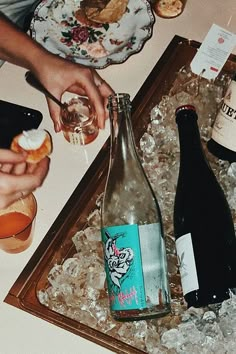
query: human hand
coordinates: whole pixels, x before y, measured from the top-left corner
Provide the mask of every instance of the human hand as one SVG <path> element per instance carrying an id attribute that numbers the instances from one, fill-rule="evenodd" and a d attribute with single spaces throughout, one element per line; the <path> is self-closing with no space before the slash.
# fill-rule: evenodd
<path id="1" fill-rule="evenodd" d="M 93 69 L 79 64 L 72 63 L 71 61 L 61 58 L 57 55 L 52 54 L 31 38 L 12 24 L 11 22 L 0 13 L 0 58 L 25 68 L 33 72 L 33 73 L 45 87 L 51 93 L 60 100 L 63 94 L 67 91 L 75 94 L 88 96 L 96 111 L 98 120 L 98 124 L 100 128 L 104 128 L 105 120 L 108 116 L 106 109 L 107 101 L 108 96 L 114 92 L 107 83 L 101 79 L 100 75 Z M 54 128 L 56 132 L 61 131 L 60 114 L 60 108 L 53 102 L 47 98 L 50 114 L 54 123 Z"/>
<path id="2" fill-rule="evenodd" d="M 108 116 L 107 106 L 108 96 L 114 93 L 112 89 L 100 76 L 95 70 L 82 65 L 73 63 L 69 61 L 48 53 L 48 54 L 40 66 L 40 70 L 34 72 L 40 81 L 47 89 L 51 93 L 60 100 L 62 96 L 65 92 L 75 93 L 75 94 L 87 96 L 93 105 L 97 114 L 99 128 L 104 129 L 105 121 Z M 59 119 L 60 113 L 60 107 L 48 98 L 47 100 L 51 117 L 54 123 L 54 128 L 57 133 L 61 130 L 61 124 Z"/>
<path id="3" fill-rule="evenodd" d="M 22 154 L 13 152 L 10 150 L 4 149 L 0 149 L 0 209 L 4 208 L 12 203 L 17 200 L 28 195 L 42 184 L 48 172 L 50 159 L 47 157 L 42 160 L 37 164 L 29 164 L 25 162 L 27 154 L 22 153 Z"/>

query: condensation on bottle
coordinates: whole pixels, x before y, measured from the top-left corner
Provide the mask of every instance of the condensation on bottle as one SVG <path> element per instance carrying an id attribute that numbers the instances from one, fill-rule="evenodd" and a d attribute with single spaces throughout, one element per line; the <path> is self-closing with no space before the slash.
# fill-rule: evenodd
<path id="1" fill-rule="evenodd" d="M 110 114 L 111 136 L 111 145 L 109 170 L 104 194 L 101 217 L 101 229 L 104 252 L 104 258 L 111 313 L 114 318 L 121 321 L 138 320 L 164 315 L 170 312 L 170 291 L 169 287 L 165 244 L 161 214 L 157 200 L 139 159 L 135 146 L 131 120 L 131 102 L 128 94 L 117 94 L 110 96 L 108 106 Z"/>

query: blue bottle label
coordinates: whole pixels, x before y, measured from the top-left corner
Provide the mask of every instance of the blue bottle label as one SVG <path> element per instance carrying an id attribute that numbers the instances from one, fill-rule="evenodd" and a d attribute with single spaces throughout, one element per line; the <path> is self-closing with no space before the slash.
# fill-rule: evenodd
<path id="1" fill-rule="evenodd" d="M 111 308 L 113 311 L 142 309 L 147 307 L 142 266 L 138 225 L 124 225 L 107 227 L 102 229 L 102 238 L 104 250 L 105 266 Z"/>

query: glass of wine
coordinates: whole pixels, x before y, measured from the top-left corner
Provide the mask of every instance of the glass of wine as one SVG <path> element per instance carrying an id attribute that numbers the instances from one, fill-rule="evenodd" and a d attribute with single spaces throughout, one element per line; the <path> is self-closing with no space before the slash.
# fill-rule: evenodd
<path id="1" fill-rule="evenodd" d="M 94 109 L 87 97 L 76 96 L 65 102 L 63 107 L 61 111 L 61 117 L 62 129 L 65 139 L 72 144 L 77 145 L 85 145 L 90 143 L 95 140 L 98 135 L 99 131 L 96 114 Z"/>

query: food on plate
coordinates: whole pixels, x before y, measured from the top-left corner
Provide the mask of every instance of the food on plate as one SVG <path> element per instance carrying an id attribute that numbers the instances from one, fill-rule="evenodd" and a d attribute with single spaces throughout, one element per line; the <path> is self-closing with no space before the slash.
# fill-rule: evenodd
<path id="1" fill-rule="evenodd" d="M 182 11 L 183 9 L 183 5 L 182 1 L 178 0 L 159 0 L 161 1 L 157 1 L 156 4 L 153 5 L 154 9 L 155 12 L 161 17 L 169 18 L 178 16 Z"/>
<path id="2" fill-rule="evenodd" d="M 52 140 L 50 134 L 45 130 L 37 129 L 33 129 L 28 131 L 24 131 L 20 134 L 13 138 L 11 145 L 11 150 L 18 152 L 26 151 L 28 155 L 26 161 L 30 163 L 37 163 L 52 152 Z"/>
<path id="3" fill-rule="evenodd" d="M 77 63 L 96 68 L 104 68 L 112 64 L 122 63 L 132 55 L 140 51 L 144 44 L 151 37 L 154 18 L 149 1 L 145 0 L 124 0 L 127 6 L 123 15 L 118 22 L 110 23 L 100 23 L 88 19 L 85 13 L 85 5 L 96 6 L 101 8 L 112 4 L 112 2 L 103 0 L 53 1 L 55 0 L 48 0 L 41 2 L 37 8 L 31 24 L 32 33 L 32 37 L 49 51 L 62 57 Z M 47 21 L 41 21 L 42 18 L 47 18 Z M 48 1 L 51 3 L 48 7 Z M 118 4 L 120 0 L 116 0 Z"/>
<path id="4" fill-rule="evenodd" d="M 77 20 L 81 24 L 85 25 L 87 27 L 92 27 L 94 28 L 99 27 L 97 28 L 101 27 L 101 24 L 95 22 L 90 20 L 86 15 L 85 10 L 84 8 L 79 8 L 75 11 L 74 15 Z"/>
<path id="5" fill-rule="evenodd" d="M 119 21 L 125 12 L 128 4 L 128 0 L 83 0 L 80 5 L 84 10 L 86 15 L 89 20 L 99 23 L 113 23 Z"/>

